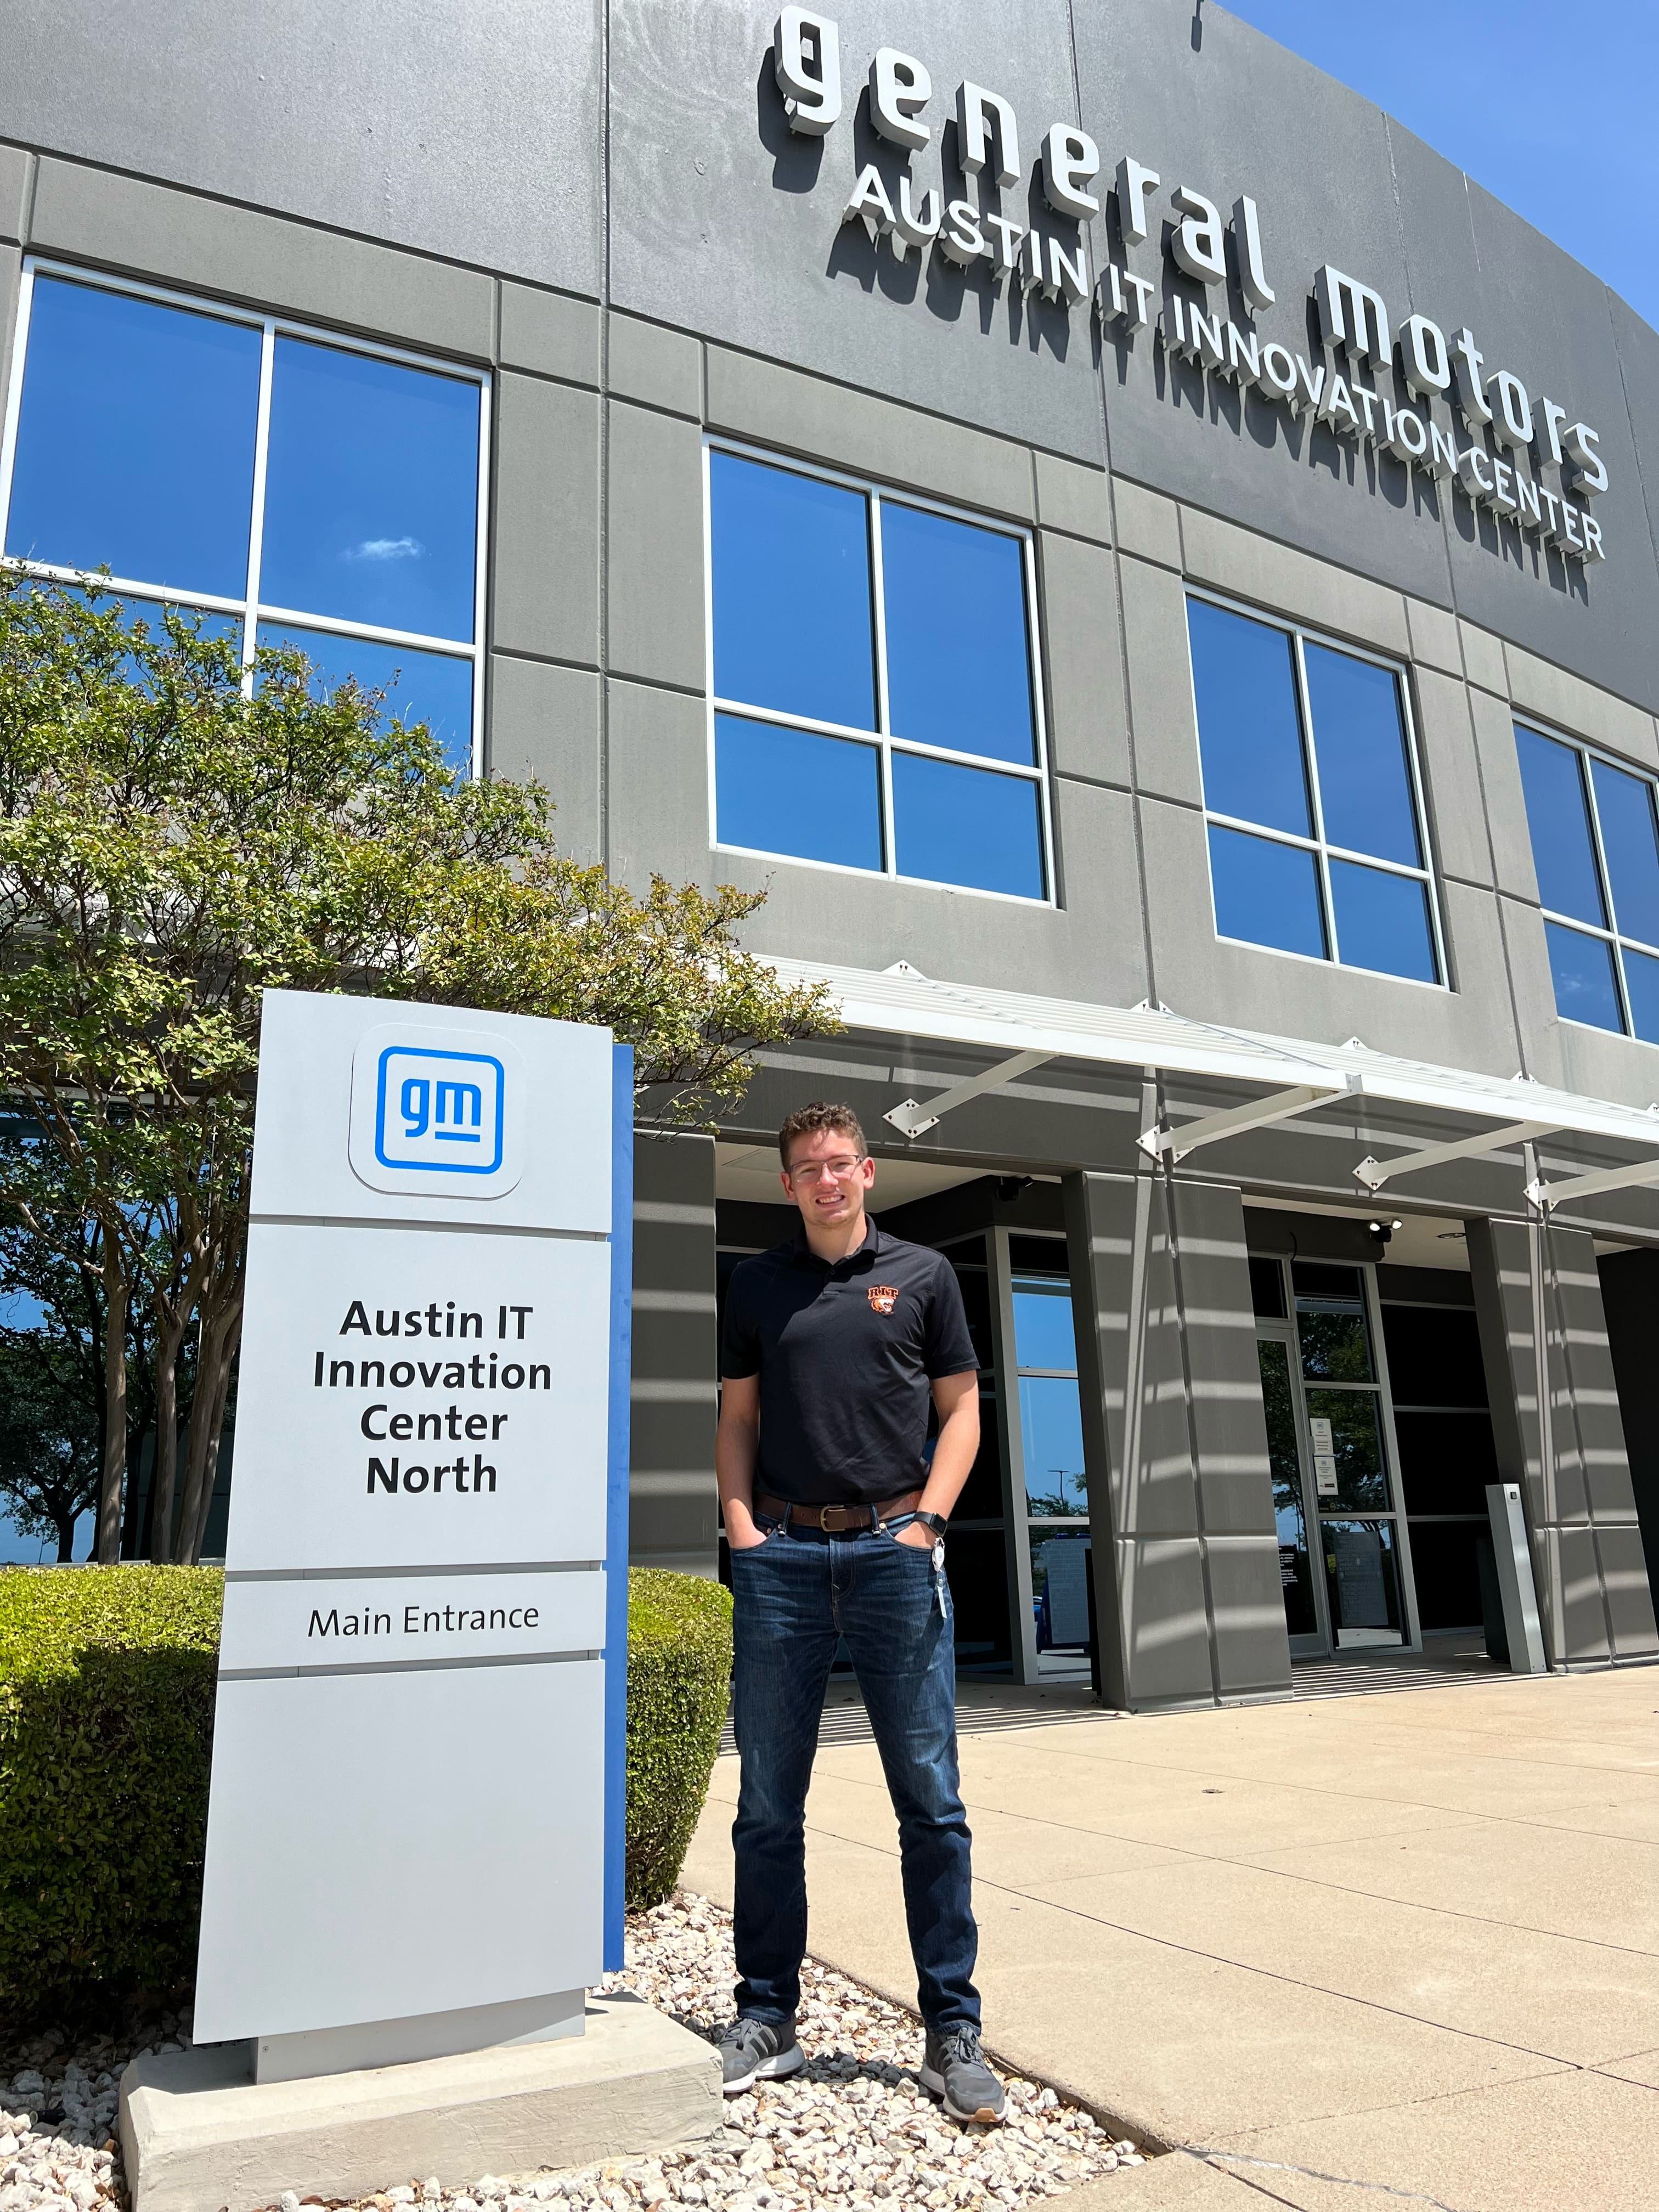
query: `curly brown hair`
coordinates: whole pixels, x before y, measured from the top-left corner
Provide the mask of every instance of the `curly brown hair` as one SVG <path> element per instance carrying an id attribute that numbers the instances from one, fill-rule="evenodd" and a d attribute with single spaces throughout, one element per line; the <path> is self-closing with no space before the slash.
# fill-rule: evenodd
<path id="1" fill-rule="evenodd" d="M 810 1103 L 788 1115 L 779 1128 L 778 1141 L 781 1160 L 786 1172 L 790 1167 L 790 1149 L 795 1139 L 824 1132 L 841 1132 L 854 1144 L 861 1159 L 867 1150 L 863 1131 L 856 1113 L 846 1103 L 819 1101 Z"/>

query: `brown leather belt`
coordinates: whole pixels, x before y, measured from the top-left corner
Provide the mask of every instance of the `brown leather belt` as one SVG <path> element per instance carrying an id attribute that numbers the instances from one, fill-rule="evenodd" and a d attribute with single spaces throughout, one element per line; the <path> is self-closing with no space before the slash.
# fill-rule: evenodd
<path id="1" fill-rule="evenodd" d="M 919 1504 L 923 1492 L 919 1488 L 875 1505 L 833 1504 L 822 1505 L 792 1503 L 756 1492 L 752 1510 L 769 1519 L 787 1519 L 793 1525 L 813 1527 L 824 1533 L 839 1533 L 871 1528 L 883 1522 L 914 1511 Z"/>

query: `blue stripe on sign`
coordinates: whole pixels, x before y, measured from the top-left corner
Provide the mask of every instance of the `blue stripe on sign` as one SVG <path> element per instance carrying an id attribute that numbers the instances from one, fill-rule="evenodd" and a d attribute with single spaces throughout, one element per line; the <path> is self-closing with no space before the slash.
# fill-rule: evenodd
<path id="1" fill-rule="evenodd" d="M 625 1043 L 613 1048 L 611 1336 L 606 1564 L 606 1657 L 605 1676 L 605 1822 L 603 1961 L 607 1972 L 623 1966 L 625 1870 L 627 1655 L 634 1103 L 633 1050 Z"/>

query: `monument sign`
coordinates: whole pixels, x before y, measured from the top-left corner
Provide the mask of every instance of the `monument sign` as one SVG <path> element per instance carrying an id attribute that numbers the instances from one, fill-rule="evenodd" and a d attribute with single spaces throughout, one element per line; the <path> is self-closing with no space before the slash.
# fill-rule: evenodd
<path id="1" fill-rule="evenodd" d="M 271 991 L 264 999 L 243 1340 L 195 2024 L 198 2043 L 253 2039 L 258 2080 L 283 2080 L 581 2032 L 585 1992 L 620 1955 L 626 1620 L 626 1498 L 632 1054 L 599 1027 L 352 998 Z"/>

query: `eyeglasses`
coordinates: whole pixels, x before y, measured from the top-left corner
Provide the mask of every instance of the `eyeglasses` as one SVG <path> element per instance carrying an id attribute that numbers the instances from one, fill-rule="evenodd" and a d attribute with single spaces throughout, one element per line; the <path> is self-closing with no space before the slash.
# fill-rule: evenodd
<path id="1" fill-rule="evenodd" d="M 851 1179 L 863 1164 L 864 1156 L 837 1158 L 823 1161 L 809 1161 L 801 1163 L 787 1170 L 792 1179 L 811 1186 L 828 1176 L 839 1182 Z"/>

